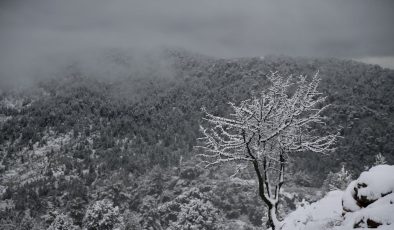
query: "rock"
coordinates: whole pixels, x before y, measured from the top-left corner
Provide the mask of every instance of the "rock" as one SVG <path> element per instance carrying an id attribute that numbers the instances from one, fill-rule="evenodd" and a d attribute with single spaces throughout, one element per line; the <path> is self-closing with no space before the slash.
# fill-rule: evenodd
<path id="1" fill-rule="evenodd" d="M 394 207 L 393 203 L 394 199 L 394 178 L 391 176 L 394 175 L 394 166 L 384 165 L 379 165 L 372 168 L 368 171 L 362 173 L 358 179 L 350 183 L 348 187 L 345 191 L 342 199 L 342 203 L 344 214 L 343 213 L 345 226 L 351 226 L 354 228 L 377 228 L 382 225 L 390 225 L 394 224 Z"/>

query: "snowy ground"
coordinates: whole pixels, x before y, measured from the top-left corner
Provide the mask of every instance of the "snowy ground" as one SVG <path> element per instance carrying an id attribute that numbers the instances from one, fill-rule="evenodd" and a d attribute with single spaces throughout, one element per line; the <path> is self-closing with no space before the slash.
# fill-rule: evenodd
<path id="1" fill-rule="evenodd" d="M 338 222 L 342 220 L 342 204 L 341 204 L 343 193 L 342 191 L 333 191 L 328 193 L 324 198 L 312 204 L 297 208 L 296 210 L 287 216 L 284 222 L 283 230 L 306 230 L 327 229 L 331 229 L 334 223 Z"/>

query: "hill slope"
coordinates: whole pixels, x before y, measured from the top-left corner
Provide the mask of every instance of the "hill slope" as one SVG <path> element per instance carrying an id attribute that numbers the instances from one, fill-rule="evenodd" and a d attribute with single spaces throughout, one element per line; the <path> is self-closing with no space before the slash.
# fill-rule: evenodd
<path id="1" fill-rule="evenodd" d="M 35 217 L 58 209 L 72 211 L 82 210 L 106 188 L 104 197 L 109 195 L 111 188 L 117 190 L 116 194 L 129 193 L 125 191 L 140 189 L 135 197 L 113 198 L 126 203 L 134 210 L 139 210 L 145 189 L 132 181 L 143 181 L 155 164 L 163 168 L 179 167 L 193 155 L 192 151 L 200 134 L 198 130 L 202 115 L 200 108 L 204 106 L 213 113 L 223 115 L 228 113 L 227 101 L 238 102 L 265 88 L 269 83 L 265 76 L 272 71 L 279 71 L 282 75 L 314 74 L 318 69 L 322 78 L 321 89 L 333 106 L 327 112 L 329 127 L 338 128 L 343 136 L 335 153 L 329 156 L 317 156 L 302 153 L 291 166 L 293 171 L 301 171 L 303 175 L 311 175 L 311 179 L 302 183 L 308 186 L 320 186 L 329 171 L 338 171 L 339 163 L 343 162 L 355 173 L 362 171 L 365 165 L 371 165 L 375 154 L 382 153 L 390 164 L 394 162 L 394 143 L 391 138 L 394 134 L 394 71 L 352 61 L 333 59 L 312 59 L 268 56 L 264 58 L 215 59 L 182 51 L 170 50 L 162 54 L 169 67 L 163 77 L 151 64 L 149 71 L 130 71 L 131 75 L 111 79 L 88 76 L 80 71 L 68 73 L 66 77 L 43 81 L 29 92 L 4 92 L 0 97 L 0 180 L 2 187 L 2 200 L 22 218 L 23 211 L 30 209 Z M 166 187 L 152 183 L 148 187 L 160 198 Z M 130 60 L 120 54 L 114 60 L 127 66 Z M 73 218 L 80 224 L 81 214 L 76 213 Z M 256 225 L 261 220 L 251 214 L 250 221 L 255 218 Z M 70 202 L 66 202 L 62 194 L 66 194 Z M 122 186 L 118 189 L 115 185 L 121 182 Z M 168 169 L 170 175 L 176 172 Z M 129 64 L 133 69 L 137 65 Z"/>

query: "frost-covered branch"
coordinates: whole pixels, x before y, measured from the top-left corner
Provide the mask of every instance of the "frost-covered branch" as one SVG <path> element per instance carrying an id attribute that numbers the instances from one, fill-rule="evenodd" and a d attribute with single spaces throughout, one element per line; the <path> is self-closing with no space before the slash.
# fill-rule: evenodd
<path id="1" fill-rule="evenodd" d="M 284 181 L 285 166 L 287 159 L 297 152 L 308 151 L 324 154 L 334 150 L 334 146 L 339 134 L 329 134 L 317 135 L 315 131 L 317 127 L 326 125 L 326 118 L 322 115 L 329 105 L 323 105 L 326 99 L 318 90 L 320 79 L 317 73 L 310 78 L 306 76 L 284 77 L 275 72 L 266 77 L 271 81 L 271 85 L 259 95 L 238 104 L 229 103 L 233 111 L 228 118 L 212 114 L 203 109 L 205 115 L 204 119 L 208 124 L 207 128 L 201 127 L 203 137 L 199 139 L 201 143 L 199 156 L 202 164 L 206 167 L 217 166 L 234 161 L 239 164 L 252 165 L 256 172 L 258 178 L 260 195 L 270 209 L 276 209 L 279 199 L 280 189 Z M 270 224 L 273 229 L 279 223 L 274 211 L 270 213 L 270 221 L 277 224 Z"/>

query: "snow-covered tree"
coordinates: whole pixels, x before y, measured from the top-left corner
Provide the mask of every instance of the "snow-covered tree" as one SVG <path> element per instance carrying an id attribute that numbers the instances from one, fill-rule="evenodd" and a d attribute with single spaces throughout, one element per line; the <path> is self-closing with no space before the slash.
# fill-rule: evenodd
<path id="1" fill-rule="evenodd" d="M 387 162 L 384 156 L 380 153 L 379 152 L 376 156 L 375 154 L 375 159 L 374 166 L 385 164 L 387 164 Z"/>
<path id="2" fill-rule="evenodd" d="M 328 105 L 322 105 L 326 98 L 321 95 L 317 89 L 320 79 L 317 73 L 310 80 L 307 76 L 283 77 L 275 72 L 267 76 L 272 83 L 270 87 L 259 95 L 247 100 L 243 101 L 238 105 L 230 103 L 233 113 L 229 118 L 217 116 L 209 113 L 203 108 L 205 119 L 209 124 L 208 128 L 201 127 L 204 137 L 200 139 L 203 143 L 201 147 L 203 151 L 199 155 L 202 159 L 201 163 L 206 167 L 219 166 L 225 163 L 235 163 L 239 166 L 233 168 L 236 170 L 252 166 L 257 176 L 259 187 L 259 195 L 268 207 L 268 224 L 273 230 L 280 229 L 281 223 L 278 218 L 278 205 L 281 187 L 284 182 L 285 165 L 288 159 L 292 154 L 303 151 L 319 153 L 326 153 L 333 150 L 332 146 L 336 142 L 337 134 L 321 134 L 320 126 L 325 126 L 324 118 L 322 112 L 326 110 Z"/>
<path id="3" fill-rule="evenodd" d="M 90 230 L 103 230 L 118 229 L 122 229 L 123 221 L 119 213 L 118 207 L 113 207 L 113 203 L 105 198 L 104 200 L 97 201 L 88 208 L 86 212 L 85 216 L 83 220 L 83 225 L 85 229 Z"/>
<path id="4" fill-rule="evenodd" d="M 66 215 L 64 214 L 58 214 L 55 219 L 48 228 L 48 230 L 74 230 L 78 228 L 73 224 L 73 223 L 72 219 Z"/>
<path id="5" fill-rule="evenodd" d="M 344 164 L 343 163 L 341 169 L 337 172 L 336 173 L 330 172 L 327 177 L 323 184 L 324 187 L 331 191 L 336 190 L 344 190 L 352 180 L 352 174 L 347 170 L 346 169 Z"/>
<path id="6" fill-rule="evenodd" d="M 222 229 L 220 214 L 218 209 L 214 207 L 212 203 L 206 199 L 202 193 L 197 188 L 193 188 L 190 190 L 184 192 L 171 201 L 165 203 L 158 207 L 158 212 L 160 215 L 161 225 L 166 226 L 168 230 L 185 230 L 200 229 L 205 230 Z"/>

